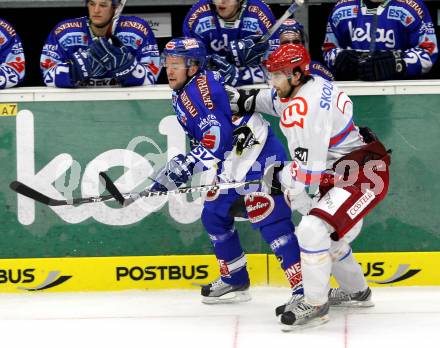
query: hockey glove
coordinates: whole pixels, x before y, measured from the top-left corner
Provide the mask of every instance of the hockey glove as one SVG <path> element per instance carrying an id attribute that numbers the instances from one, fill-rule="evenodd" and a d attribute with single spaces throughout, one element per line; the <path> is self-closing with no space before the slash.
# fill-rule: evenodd
<path id="1" fill-rule="evenodd" d="M 195 165 L 194 159 L 190 156 L 184 156 L 183 154 L 179 154 L 171 159 L 165 166 L 156 176 L 153 180 L 154 182 L 150 189 L 152 191 L 166 191 L 178 188 L 189 180 L 193 173 Z"/>
<path id="2" fill-rule="evenodd" d="M 406 65 L 399 51 L 382 51 L 384 52 L 375 51 L 371 56 L 366 58 L 359 66 L 359 76 L 361 80 L 368 81 L 376 81 L 396 79 L 403 78 L 406 73 Z"/>
<path id="3" fill-rule="evenodd" d="M 334 67 L 335 75 L 337 80 L 356 80 L 359 78 L 358 73 L 359 62 L 361 53 L 354 50 L 347 49 L 339 52 L 336 57 Z"/>
<path id="4" fill-rule="evenodd" d="M 136 67 L 138 63 L 135 57 L 129 52 L 128 48 L 121 43 L 117 37 L 113 36 L 110 40 L 101 37 L 90 46 L 90 50 L 93 56 L 101 62 L 112 75 L 112 77 L 119 79 L 123 79 L 129 75 Z"/>
<path id="5" fill-rule="evenodd" d="M 257 94 L 258 96 L 259 90 L 257 89 L 237 89 L 229 86 L 225 86 L 225 89 L 229 97 L 231 110 L 233 114 L 243 115 L 247 113 L 251 114 L 255 112 L 256 100 Z"/>
<path id="6" fill-rule="evenodd" d="M 257 66 L 261 64 L 264 55 L 268 49 L 269 45 L 268 41 L 260 43 L 261 35 L 253 35 L 240 40 L 234 40 L 229 43 L 228 47 L 230 56 L 232 61 L 234 61 L 236 66 L 244 67 L 248 67 Z"/>
<path id="7" fill-rule="evenodd" d="M 225 83 L 233 86 L 237 85 L 239 80 L 239 70 L 237 67 L 230 63 L 223 57 L 216 54 L 211 55 L 211 63 L 215 71 L 216 69 L 223 77 Z"/>
<path id="8" fill-rule="evenodd" d="M 96 78 L 103 77 L 107 72 L 103 64 L 91 54 L 89 50 L 81 51 L 83 50 L 79 50 L 72 54 L 70 61 L 70 78 L 74 84 L 84 81 L 91 78 Z"/>

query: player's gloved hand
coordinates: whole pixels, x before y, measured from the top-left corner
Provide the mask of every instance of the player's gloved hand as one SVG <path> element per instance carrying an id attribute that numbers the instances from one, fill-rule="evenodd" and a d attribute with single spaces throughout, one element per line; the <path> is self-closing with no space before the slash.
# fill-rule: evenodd
<path id="1" fill-rule="evenodd" d="M 230 63 L 223 57 L 216 54 L 211 55 L 211 61 L 210 61 L 214 68 L 216 70 L 222 75 L 226 84 L 234 86 L 237 85 L 239 78 L 239 69 L 234 65 Z"/>
<path id="2" fill-rule="evenodd" d="M 195 167 L 195 163 L 194 159 L 190 156 L 184 156 L 183 154 L 179 154 L 171 159 L 165 166 L 156 176 L 153 180 L 154 182 L 150 189 L 154 191 L 166 191 L 170 190 L 175 189 L 188 181 L 192 175 Z"/>
<path id="3" fill-rule="evenodd" d="M 403 59 L 400 51 L 376 51 L 359 64 L 359 76 L 361 80 L 368 81 L 376 81 L 396 79 L 403 78 L 406 73 L 406 64 Z"/>
<path id="4" fill-rule="evenodd" d="M 127 47 L 125 47 L 115 35 L 110 40 L 102 37 L 97 40 L 95 40 L 89 49 L 92 55 L 101 62 L 114 78 L 122 79 L 126 77 L 137 67 L 138 63 L 135 57 L 130 52 Z"/>
<path id="5" fill-rule="evenodd" d="M 79 50 L 73 54 L 70 58 L 70 75 L 71 79 L 74 84 L 80 82 L 84 81 L 91 78 L 97 78 L 101 77 L 105 75 L 107 71 L 103 64 L 97 59 L 92 55 L 89 49 L 85 50 Z"/>
<path id="6" fill-rule="evenodd" d="M 232 114 L 236 114 L 243 115 L 247 113 L 254 113 L 256 104 L 256 98 L 259 92 L 259 89 L 237 89 L 233 87 L 225 85 L 225 89 L 229 97 Z"/>
<path id="7" fill-rule="evenodd" d="M 336 57 L 334 67 L 335 72 L 336 80 L 356 80 L 359 78 L 358 73 L 359 62 L 361 53 L 350 49 L 346 49 L 339 52 Z"/>
<path id="8" fill-rule="evenodd" d="M 234 61 L 236 66 L 244 67 L 255 66 L 260 65 L 263 57 L 269 48 L 269 44 L 267 40 L 264 42 L 260 43 L 261 35 L 253 35 L 247 37 L 243 39 L 230 41 L 228 45 L 229 52 L 232 61 Z"/>
<path id="9" fill-rule="evenodd" d="M 303 216 L 308 214 L 314 202 L 304 189 L 298 190 L 287 189 L 284 193 L 286 200 L 292 211 L 297 211 Z"/>

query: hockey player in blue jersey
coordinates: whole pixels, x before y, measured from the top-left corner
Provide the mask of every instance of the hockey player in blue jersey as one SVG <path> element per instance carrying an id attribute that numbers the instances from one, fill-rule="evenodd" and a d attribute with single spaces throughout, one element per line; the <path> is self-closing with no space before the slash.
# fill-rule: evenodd
<path id="1" fill-rule="evenodd" d="M 23 79 L 25 74 L 25 60 L 24 53 L 21 41 L 15 30 L 10 23 L 3 19 L 0 19 L 0 89 L 3 89 L 17 86 Z"/>
<path id="2" fill-rule="evenodd" d="M 172 100 L 178 121 L 184 130 L 192 146 L 192 150 L 186 154 L 180 154 L 171 159 L 155 177 L 149 190 L 158 191 L 166 191 L 187 183 L 194 174 L 212 168 L 217 168 L 217 181 L 222 182 L 242 182 L 262 179 L 265 169 L 287 159 L 284 148 L 260 114 L 247 114 L 233 122 L 228 96 L 217 72 L 205 70 L 206 51 L 202 42 L 193 38 L 176 38 L 167 43 L 162 54 L 162 62 L 166 69 L 169 85 L 173 89 Z M 240 244 L 238 233 L 234 226 L 233 210 L 241 200 L 244 204 L 245 213 L 255 229 L 259 229 L 264 239 L 269 245 L 279 260 L 295 295 L 302 297 L 302 280 L 298 246 L 291 218 L 291 210 L 281 192 L 264 193 L 261 185 L 256 184 L 251 187 L 246 187 L 247 194 L 234 190 L 210 192 L 206 198 L 201 218 L 203 224 L 209 235 L 219 264 L 221 277 L 202 288 L 202 302 L 207 303 L 237 302 L 250 300 L 248 289 L 250 284 L 246 263 L 246 257 Z"/>
<path id="3" fill-rule="evenodd" d="M 418 78 L 430 71 L 438 56 L 438 50 L 434 27 L 429 12 L 422 0 L 341 0 L 336 4 L 329 17 L 325 41 L 323 45 L 324 59 L 335 74 L 337 80 L 359 80 L 371 81 L 412 78 Z"/>
<path id="4" fill-rule="evenodd" d="M 278 30 L 279 36 L 279 42 L 281 45 L 286 44 L 298 44 L 305 45 L 305 38 L 304 29 L 303 25 L 294 19 L 286 19 L 282 24 Z M 309 69 L 311 74 L 314 75 L 320 76 L 326 80 L 333 81 L 334 77 L 327 67 L 326 67 L 321 63 L 317 61 L 312 60 Z M 267 58 L 273 51 L 275 50 L 268 51 Z M 276 49 L 279 46 L 275 46 Z"/>
<path id="5" fill-rule="evenodd" d="M 86 0 L 89 16 L 62 21 L 51 32 L 43 48 L 40 61 L 40 66 L 46 86 L 71 88 L 69 87 L 101 86 L 117 85 L 122 86 L 132 86 L 151 85 L 155 83 L 160 71 L 160 56 L 154 35 L 150 27 L 143 19 L 133 16 L 121 16 L 114 21 L 113 17 L 120 2 L 119 0 Z"/>
<path id="6" fill-rule="evenodd" d="M 275 44 L 276 34 L 267 43 L 258 43 L 258 41 L 276 21 L 269 7 L 260 0 L 199 0 L 191 9 L 184 20 L 183 31 L 184 36 L 195 37 L 204 43 L 211 58 L 211 64 L 221 73 L 226 83 L 232 86 L 246 85 L 265 82 L 265 77 L 261 63 L 265 53 L 270 46 Z"/>

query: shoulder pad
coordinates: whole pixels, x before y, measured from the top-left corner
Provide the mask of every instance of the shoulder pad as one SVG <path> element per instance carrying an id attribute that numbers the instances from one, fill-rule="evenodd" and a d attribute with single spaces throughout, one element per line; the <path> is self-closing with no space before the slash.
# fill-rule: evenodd
<path id="1" fill-rule="evenodd" d="M 10 24 L 6 21 L 2 19 L 0 19 L 0 28 L 4 30 L 9 36 L 13 37 L 17 34 L 16 33 L 14 29 L 11 24 Z M 1 42 L 0 45 L 2 44 Z"/>
<path id="2" fill-rule="evenodd" d="M 192 7 L 188 13 L 186 21 L 189 28 L 191 30 L 194 24 L 199 18 L 203 13 L 210 12 L 212 11 L 211 4 L 207 1 L 201 1 L 192 6 Z"/>
<path id="3" fill-rule="evenodd" d="M 355 4 L 359 1 L 355 0 L 340 0 L 335 4 L 335 8 L 338 7 L 344 6 L 348 4 L 351 5 Z"/>
<path id="4" fill-rule="evenodd" d="M 243 16 L 245 16 L 245 12 L 255 15 L 261 23 L 265 26 L 268 31 L 273 24 L 274 24 L 273 17 L 273 15 L 270 9 L 266 4 L 261 1 L 257 1 L 253 0 L 249 1 L 248 2 L 246 8 L 243 14 Z M 269 18 L 269 16 L 272 17 L 272 18 Z"/>
<path id="5" fill-rule="evenodd" d="M 84 21 L 85 17 L 81 17 L 79 18 L 69 19 L 61 22 L 55 27 L 54 32 L 57 36 L 63 33 L 65 30 L 70 29 L 81 29 L 85 27 L 85 23 Z"/>
<path id="6" fill-rule="evenodd" d="M 421 19 L 425 18 L 424 17 L 424 7 L 418 2 L 420 1 L 412 0 L 396 0 L 396 2 L 407 9 L 412 12 L 416 15 Z M 391 1 L 388 7 L 392 5 L 394 1 Z"/>
<path id="7" fill-rule="evenodd" d="M 147 22 L 141 18 L 136 16 L 121 16 L 118 22 L 117 27 L 118 29 L 123 30 L 128 30 L 133 29 L 131 30 L 137 31 L 141 33 L 145 36 L 147 36 L 151 30 Z"/>

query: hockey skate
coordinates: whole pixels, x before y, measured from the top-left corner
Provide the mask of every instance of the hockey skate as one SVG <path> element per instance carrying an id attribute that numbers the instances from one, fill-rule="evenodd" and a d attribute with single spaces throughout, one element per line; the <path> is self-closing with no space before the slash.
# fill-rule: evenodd
<path id="1" fill-rule="evenodd" d="M 304 301 L 304 299 L 296 303 L 297 304 L 292 308 L 287 308 L 288 310 L 282 314 L 280 320 L 283 325 L 282 331 L 291 331 L 300 328 L 312 327 L 320 325 L 326 323 L 329 319 L 328 314 L 329 310 L 329 306 L 328 302 L 322 305 L 318 306 L 314 306 Z"/>
<path id="2" fill-rule="evenodd" d="M 237 285 L 233 285 L 225 283 L 221 278 L 219 278 L 208 285 L 203 285 L 201 291 L 202 299 L 202 303 L 209 304 L 228 303 L 243 302 L 250 301 L 251 297 L 248 290 L 251 284 L 248 282 L 244 284 Z"/>
<path id="3" fill-rule="evenodd" d="M 277 317 L 284 313 L 285 311 L 290 309 L 292 307 L 298 302 L 302 300 L 304 296 L 303 294 L 292 294 L 291 298 L 284 304 L 277 307 L 276 306 L 275 313 Z"/>
<path id="4" fill-rule="evenodd" d="M 374 303 L 371 300 L 372 294 L 369 286 L 366 290 L 350 294 L 346 293 L 345 291 L 340 288 L 334 288 L 330 289 L 328 296 L 329 301 L 329 305 L 333 307 L 373 307 Z"/>

